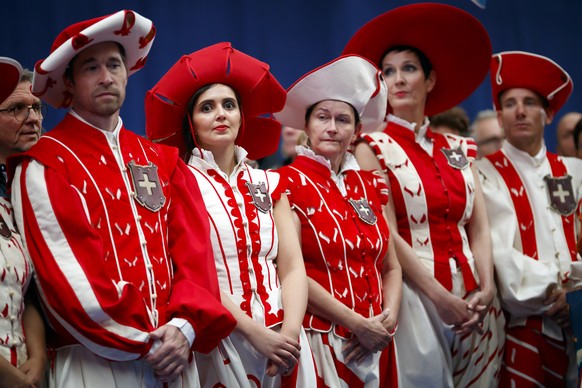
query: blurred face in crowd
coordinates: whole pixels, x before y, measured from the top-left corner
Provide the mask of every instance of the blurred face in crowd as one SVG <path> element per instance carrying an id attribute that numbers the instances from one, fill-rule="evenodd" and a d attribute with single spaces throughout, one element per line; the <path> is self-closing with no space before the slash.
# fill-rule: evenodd
<path id="1" fill-rule="evenodd" d="M 571 112 L 566 114 L 565 114 L 559 122 L 557 128 L 557 154 L 564 156 L 576 156 L 576 148 L 574 144 L 573 132 L 574 128 L 578 121 L 582 118 L 582 114 L 575 112 Z"/>
<path id="2" fill-rule="evenodd" d="M 5 164 L 7 156 L 20 152 L 26 151 L 32 147 L 39 139 L 41 132 L 43 108 L 39 99 L 30 92 L 31 87 L 31 83 L 27 81 L 19 82 L 17 87 L 14 91 L 0 106 L 1 113 L 0 116 L 0 162 Z"/>
<path id="3" fill-rule="evenodd" d="M 523 151 L 528 153 L 533 156 L 539 152 L 543 143 L 543 135 L 545 126 L 551 123 L 553 116 L 553 112 L 545 108 L 542 98 L 534 92 L 528 89 L 520 88 L 513 88 L 503 92 L 500 96 L 500 103 L 501 109 L 498 113 L 499 124 L 505 130 L 505 134 L 510 144 Z"/>
<path id="4" fill-rule="evenodd" d="M 324 100 L 314 105 L 312 110 L 308 118 L 305 129 L 311 149 L 317 154 L 325 157 L 332 163 L 332 167 L 337 172 L 344 155 L 359 132 L 361 128 L 361 124 L 356 124 L 356 118 L 354 108 L 346 102 L 334 100 Z"/>
<path id="5" fill-rule="evenodd" d="M 495 117 L 488 117 L 480 120 L 474 124 L 474 132 L 475 140 L 478 146 L 477 150 L 478 158 L 494 153 L 502 147 L 503 141 L 505 138 L 504 130 L 500 127 L 498 119 Z"/>
<path id="6" fill-rule="evenodd" d="M 124 101 L 128 76 L 124 60 L 118 44 L 113 42 L 103 42 L 89 47 L 77 55 L 72 62 L 72 79 L 67 79 L 67 88 L 73 97 L 73 107 L 78 114 L 90 123 L 102 129 L 109 130 L 103 127 L 103 123 L 118 114 Z"/>
<path id="7" fill-rule="evenodd" d="M 238 135 L 241 124 L 242 117 L 240 107 L 234 90 L 229 86 L 222 84 L 214 84 L 198 96 L 194 104 L 192 112 L 192 120 L 197 141 L 199 146 L 210 151 L 229 146 L 233 146 Z"/>
<path id="8" fill-rule="evenodd" d="M 402 51 L 391 51 L 385 55 L 381 63 L 385 81 L 388 89 L 388 101 L 395 115 L 410 120 L 409 117 L 413 115 L 423 115 L 428 93 L 434 88 L 436 77 L 432 70 L 427 78 L 424 74 L 421 63 L 416 53 L 408 50 Z"/>

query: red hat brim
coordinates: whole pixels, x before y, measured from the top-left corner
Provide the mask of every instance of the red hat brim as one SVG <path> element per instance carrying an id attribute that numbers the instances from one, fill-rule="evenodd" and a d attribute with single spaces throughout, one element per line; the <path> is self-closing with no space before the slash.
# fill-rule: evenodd
<path id="1" fill-rule="evenodd" d="M 151 140 L 180 148 L 180 154 L 191 151 L 185 149 L 182 127 L 183 120 L 186 116 L 188 103 L 196 91 L 206 85 L 217 83 L 228 85 L 238 93 L 244 119 L 236 143 L 246 150 L 250 159 L 257 159 L 271 154 L 277 150 L 281 128 L 277 121 L 261 116 L 270 115 L 281 110 L 285 104 L 286 92 L 271 73 L 268 65 L 232 47 L 231 43 L 223 42 L 205 48 L 182 57 L 145 96 L 146 124 L 146 135 Z"/>
<path id="2" fill-rule="evenodd" d="M 424 113 L 430 116 L 449 109 L 465 100 L 483 81 L 489 69 L 489 62 L 492 51 L 488 33 L 479 21 L 472 15 L 458 8 L 442 4 L 432 3 L 419 3 L 396 8 L 377 17 L 366 24 L 355 33 L 343 50 L 343 54 L 357 54 L 369 59 L 380 67 L 383 56 L 389 48 L 402 45 L 414 47 L 424 53 L 431 63 L 436 75 L 436 85 L 428 95 Z"/>
<path id="3" fill-rule="evenodd" d="M 18 85 L 19 84 L 22 71 L 21 65 L 15 60 L 11 58 L 5 57 L 0 57 L 0 104 L 2 104 L 13 92 Z"/>
<path id="4" fill-rule="evenodd" d="M 490 75 L 493 99 L 497 110 L 501 109 L 499 98 L 502 92 L 512 88 L 525 88 L 533 91 L 546 100 L 553 112 L 557 113 L 570 96 L 573 90 L 573 83 L 568 73 L 556 63 L 547 57 L 531 53 L 519 51 L 509 51 L 494 54 L 491 59 L 491 71 Z"/>

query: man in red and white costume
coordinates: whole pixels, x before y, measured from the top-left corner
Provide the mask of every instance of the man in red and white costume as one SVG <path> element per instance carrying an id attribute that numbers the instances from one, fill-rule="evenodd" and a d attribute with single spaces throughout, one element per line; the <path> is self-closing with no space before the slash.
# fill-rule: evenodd
<path id="1" fill-rule="evenodd" d="M 132 11 L 123 10 L 111 15 L 78 23 L 67 28 L 55 39 L 50 56 L 36 64 L 32 91 L 55 108 L 73 106 L 62 122 L 28 152 L 13 160 L 9 168 L 13 174 L 13 200 L 17 221 L 34 264 L 39 291 L 54 332 L 55 357 L 51 371 L 50 385 L 62 387 L 100 386 L 119 387 L 197 386 L 198 382 L 195 366 L 189 363 L 192 350 L 208 352 L 233 329 L 234 319 L 220 304 L 214 263 L 210 255 L 208 222 L 198 187 L 174 149 L 152 144 L 124 128 L 118 112 L 124 100 L 128 76 L 143 67 L 155 35 L 155 29 L 151 21 Z"/>
<path id="2" fill-rule="evenodd" d="M 0 312 L 0 386 L 8 387 L 36 385 L 44 378 L 47 358 L 44 323 L 32 296 L 34 287 L 29 288 L 32 275 L 32 267 L 20 235 L 15 227 L 14 216 L 7 192 L 5 170 L 6 157 L 27 150 L 37 142 L 40 135 L 42 119 L 40 100 L 30 92 L 32 73 L 28 70 L 23 70 L 18 62 L 10 58 L 0 57 L 0 236 Z"/>
<path id="3" fill-rule="evenodd" d="M 569 328 L 568 307 L 564 296 L 567 291 L 581 284 L 581 265 L 575 244 L 575 210 L 580 197 L 582 162 L 578 159 L 561 157 L 547 151 L 544 142 L 544 129 L 571 94 L 573 86 L 569 75 L 557 64 L 548 58 L 525 52 L 504 52 L 493 55 L 491 62 L 491 84 L 499 121 L 506 134 L 506 139 L 501 150 L 481 160 L 478 165 L 490 219 L 493 251 L 498 285 L 504 309 L 509 317 L 507 331 L 504 363 L 500 379 L 501 386 L 564 386 L 574 383 L 568 377 L 575 379 L 575 363 L 569 338 L 565 331 Z"/>

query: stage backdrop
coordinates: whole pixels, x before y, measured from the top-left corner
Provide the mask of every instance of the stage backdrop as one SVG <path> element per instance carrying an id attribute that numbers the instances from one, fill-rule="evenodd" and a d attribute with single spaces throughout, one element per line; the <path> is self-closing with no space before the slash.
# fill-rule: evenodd
<path id="1" fill-rule="evenodd" d="M 37 60 L 47 57 L 53 40 L 62 29 L 75 22 L 115 12 L 121 9 L 132 9 L 154 21 L 158 32 L 145 68 L 130 78 L 126 102 L 121 110 L 126 127 L 144 135 L 143 99 L 145 94 L 181 55 L 221 41 L 230 41 L 237 48 L 270 64 L 272 71 L 284 87 L 288 87 L 301 75 L 339 55 L 345 44 L 356 30 L 370 19 L 393 8 L 419 1 L 387 0 L 173 0 L 105 0 L 93 2 L 76 0 L 32 0 L 26 1 L 0 0 L 0 56 L 10 56 L 20 61 L 25 67 L 32 68 Z M 494 52 L 509 50 L 524 50 L 548 56 L 564 67 L 572 76 L 575 86 L 573 95 L 546 131 L 546 141 L 550 150 L 555 150 L 555 126 L 560 117 L 568 111 L 582 111 L 582 95 L 577 88 L 582 88 L 582 29 L 580 22 L 582 3 L 578 0 L 488 0 L 484 10 L 467 0 L 444 0 L 440 3 L 457 6 L 476 16 L 489 32 Z M 475 93 L 462 104 L 472 119 L 478 111 L 492 107 L 488 78 Z M 44 126 L 49 130 L 59 121 L 63 113 L 50 108 Z"/>

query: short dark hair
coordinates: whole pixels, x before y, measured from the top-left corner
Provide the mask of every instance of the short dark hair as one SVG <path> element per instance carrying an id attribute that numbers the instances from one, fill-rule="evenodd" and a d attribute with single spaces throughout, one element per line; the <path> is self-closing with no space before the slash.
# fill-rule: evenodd
<path id="1" fill-rule="evenodd" d="M 307 108 L 305 116 L 305 123 L 307 124 L 312 113 L 316 105 L 323 101 L 323 100 L 313 104 Z M 355 107 L 349 103 L 342 101 L 349 105 L 352 109 L 354 114 L 355 120 L 355 124 L 356 128 L 359 125 L 360 121 L 360 117 Z"/>
<path id="2" fill-rule="evenodd" d="M 466 137 L 469 133 L 469 128 L 470 120 L 466 112 L 463 108 L 457 106 L 433 116 L 430 118 L 430 122 L 431 126 L 436 127 L 441 126 L 445 126 L 455 130 L 462 136 Z"/>
<path id="3" fill-rule="evenodd" d="M 79 54 L 77 54 L 70 60 L 66 68 L 65 67 L 64 77 L 72 83 L 74 83 L 73 73 L 73 69 L 74 63 L 76 60 Z M 120 54 L 125 66 L 126 60 L 126 53 L 124 48 L 121 44 L 117 42 L 112 42 L 117 44 Z"/>
<path id="4" fill-rule="evenodd" d="M 419 60 L 426 80 L 428 78 L 433 68 L 431 63 L 427 56 L 420 50 L 412 46 L 404 45 L 395 45 L 387 49 L 381 57 L 380 62 L 378 65 L 379 68 L 382 69 L 382 63 L 384 59 L 389 53 L 394 52 L 399 53 L 405 51 L 409 51 L 413 53 L 417 56 Z"/>

